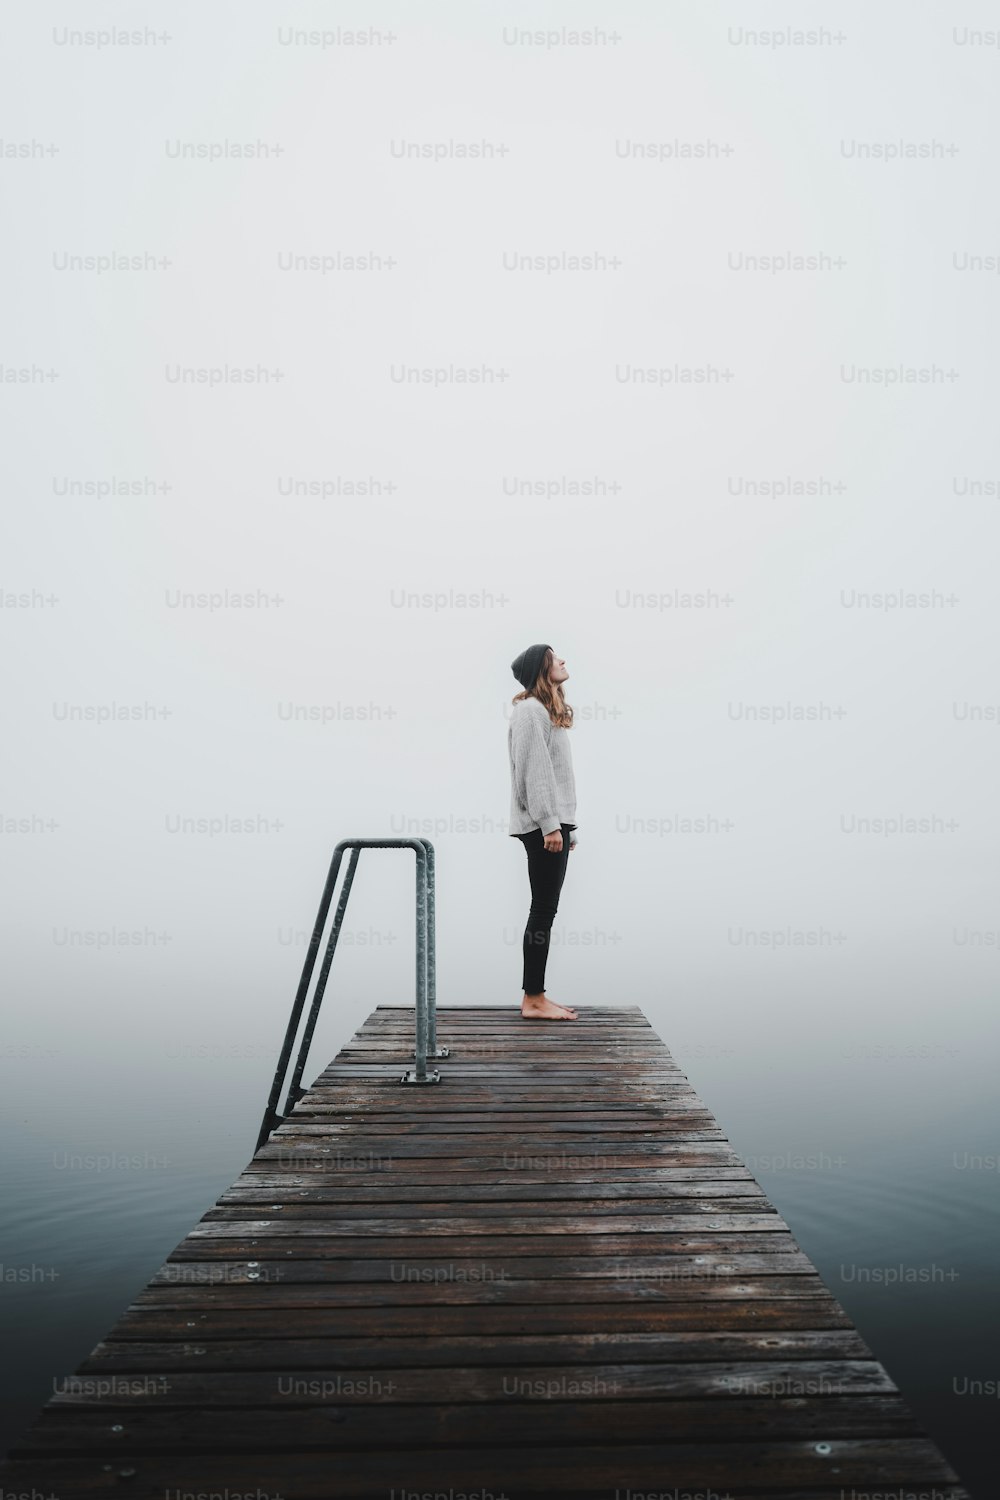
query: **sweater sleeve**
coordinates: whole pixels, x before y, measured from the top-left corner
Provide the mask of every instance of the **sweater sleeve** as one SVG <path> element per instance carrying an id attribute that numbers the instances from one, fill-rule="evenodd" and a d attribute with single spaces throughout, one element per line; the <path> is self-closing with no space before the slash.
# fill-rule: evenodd
<path id="1" fill-rule="evenodd" d="M 557 812 L 558 800 L 555 776 L 545 737 L 544 728 L 536 711 L 526 707 L 514 713 L 511 726 L 511 746 L 515 771 L 515 782 L 518 798 L 545 835 L 561 828 L 560 819 Z"/>

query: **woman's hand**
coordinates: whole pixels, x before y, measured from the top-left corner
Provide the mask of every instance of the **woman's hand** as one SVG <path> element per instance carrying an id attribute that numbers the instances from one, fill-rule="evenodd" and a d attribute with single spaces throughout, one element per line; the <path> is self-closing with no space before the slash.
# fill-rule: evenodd
<path id="1" fill-rule="evenodd" d="M 543 836 L 544 845 L 544 849 L 549 852 L 561 852 L 563 846 L 561 830 L 557 829 Z"/>

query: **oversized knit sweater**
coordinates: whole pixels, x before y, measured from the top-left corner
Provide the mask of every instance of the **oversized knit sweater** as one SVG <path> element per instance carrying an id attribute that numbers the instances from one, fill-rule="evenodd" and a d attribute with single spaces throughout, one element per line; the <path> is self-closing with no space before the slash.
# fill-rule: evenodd
<path id="1" fill-rule="evenodd" d="M 514 837 L 538 828 L 545 834 L 559 829 L 563 822 L 575 828 L 576 794 L 570 742 L 567 729 L 553 724 L 545 707 L 536 697 L 517 700 L 512 706 L 508 734 L 508 746 L 511 780 L 510 834 Z"/>

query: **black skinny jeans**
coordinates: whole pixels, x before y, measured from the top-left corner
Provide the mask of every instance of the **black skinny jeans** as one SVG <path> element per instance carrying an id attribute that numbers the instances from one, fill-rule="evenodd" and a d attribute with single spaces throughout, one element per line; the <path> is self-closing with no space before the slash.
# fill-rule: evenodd
<path id="1" fill-rule="evenodd" d="M 543 831 L 537 829 L 518 835 L 526 850 L 531 891 L 531 904 L 523 941 L 523 988 L 526 994 L 541 994 L 545 987 L 545 973 L 552 924 L 556 913 L 568 862 L 570 834 L 575 825 L 563 823 L 561 827 L 563 846 L 559 853 L 545 851 Z"/>

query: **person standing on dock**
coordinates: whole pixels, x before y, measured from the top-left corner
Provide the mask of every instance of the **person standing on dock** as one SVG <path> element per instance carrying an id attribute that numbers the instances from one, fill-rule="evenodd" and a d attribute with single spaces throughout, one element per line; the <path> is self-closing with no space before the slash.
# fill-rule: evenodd
<path id="1" fill-rule="evenodd" d="M 527 1019 L 576 1020 L 576 1009 L 554 1002 L 545 995 L 545 974 L 551 931 L 566 872 L 569 852 L 576 846 L 576 791 L 568 731 L 573 725 L 573 709 L 566 703 L 562 686 L 569 676 L 565 663 L 548 644 L 535 644 L 520 653 L 511 664 L 512 673 L 525 689 L 514 697 L 508 732 L 508 746 L 511 780 L 510 836 L 520 838 L 526 852 L 531 895 L 531 903 L 523 940 L 522 1016 Z"/>

